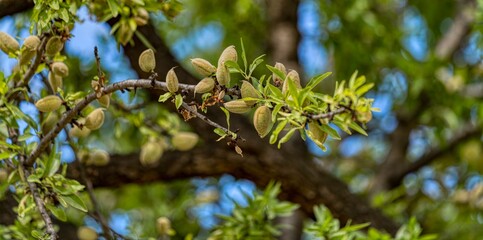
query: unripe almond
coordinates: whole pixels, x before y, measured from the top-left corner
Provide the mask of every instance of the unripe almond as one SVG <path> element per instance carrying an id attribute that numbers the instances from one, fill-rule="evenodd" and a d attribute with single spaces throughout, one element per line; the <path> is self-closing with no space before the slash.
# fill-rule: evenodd
<path id="1" fill-rule="evenodd" d="M 49 132 L 55 127 L 59 120 L 59 117 L 57 113 L 55 112 L 51 112 L 43 122 L 41 128 L 42 128 L 42 132 L 43 134 L 47 134 Z"/>
<path id="2" fill-rule="evenodd" d="M 168 235 L 173 231 L 171 227 L 171 222 L 168 218 L 164 217 L 161 217 L 157 219 L 156 225 L 156 229 L 158 233 L 159 234 L 163 236 L 166 235 Z"/>
<path id="3" fill-rule="evenodd" d="M 89 153 L 88 159 L 86 163 L 88 165 L 100 166 L 104 166 L 108 164 L 110 160 L 110 158 L 109 153 L 103 150 L 97 149 Z"/>
<path id="4" fill-rule="evenodd" d="M 65 63 L 61 62 L 54 62 L 51 66 L 52 70 L 54 73 L 55 74 L 62 77 L 67 77 L 69 73 L 69 69 L 67 65 Z"/>
<path id="5" fill-rule="evenodd" d="M 213 74 L 214 73 L 216 73 L 216 67 L 214 66 L 208 61 L 204 59 L 200 58 L 193 58 L 195 59 L 191 59 L 191 62 L 197 72 L 203 76 L 207 77 Z"/>
<path id="6" fill-rule="evenodd" d="M 131 39 L 134 32 L 131 30 L 129 25 L 127 24 L 129 23 L 122 23 L 119 28 L 118 32 L 117 33 L 117 38 L 118 42 L 122 44 L 122 45 L 126 45 Z"/>
<path id="7" fill-rule="evenodd" d="M 110 100 L 111 94 L 106 94 L 104 95 L 103 95 L 99 98 L 97 100 L 101 106 L 105 107 L 103 108 L 108 108 L 110 104 Z"/>
<path id="8" fill-rule="evenodd" d="M 210 77 L 205 77 L 207 78 L 202 79 L 195 87 L 194 93 L 204 93 L 212 91 L 215 85 L 215 83 L 214 79 Z"/>
<path id="9" fill-rule="evenodd" d="M 244 80 L 241 86 L 241 94 L 242 98 L 260 98 L 259 92 L 257 91 L 251 83 L 245 80 Z M 257 103 L 257 100 L 243 100 L 245 101 L 247 105 L 252 106 Z"/>
<path id="10" fill-rule="evenodd" d="M 301 88 L 301 82 L 298 72 L 294 71 L 296 70 L 292 70 L 287 74 L 286 79 L 292 79 L 297 87 L 300 88 Z"/>
<path id="11" fill-rule="evenodd" d="M 224 62 L 228 61 L 232 61 L 236 62 L 237 60 L 237 53 L 235 48 L 236 47 L 232 45 L 228 47 L 224 49 L 224 50 L 220 56 L 219 60 L 218 61 L 218 67 L 219 67 L 224 64 Z"/>
<path id="12" fill-rule="evenodd" d="M 96 240 L 98 239 L 98 235 L 95 230 L 89 227 L 85 226 L 82 226 L 77 229 L 77 236 L 79 240 Z"/>
<path id="13" fill-rule="evenodd" d="M 137 15 L 134 19 L 136 23 L 136 25 L 141 26 L 143 26 L 147 24 L 149 20 L 149 13 L 145 10 L 147 9 L 142 8 L 138 8 L 137 11 Z"/>
<path id="14" fill-rule="evenodd" d="M 39 111 L 44 112 L 51 112 L 56 110 L 61 106 L 63 101 L 57 96 L 55 95 L 50 95 L 38 100 L 35 104 L 35 105 Z"/>
<path id="15" fill-rule="evenodd" d="M 24 50 L 21 53 L 20 57 L 19 55 L 19 63 L 20 65 L 24 65 L 28 63 L 33 59 L 36 54 L 36 51 L 32 51 Z"/>
<path id="16" fill-rule="evenodd" d="M 103 125 L 104 121 L 104 113 L 102 108 L 97 108 L 89 114 L 86 118 L 84 126 L 90 129 L 91 130 L 96 130 L 100 128 Z"/>
<path id="17" fill-rule="evenodd" d="M 356 112 L 356 117 L 359 122 L 363 123 L 367 123 L 372 120 L 372 113 L 369 109 L 369 111 L 361 112 Z"/>
<path id="18" fill-rule="evenodd" d="M 81 128 L 77 126 L 73 126 L 69 131 L 69 135 L 70 137 L 81 138 L 87 137 L 90 134 L 91 130 L 84 126 L 83 126 L 81 130 Z"/>
<path id="19" fill-rule="evenodd" d="M 292 81 L 295 85 L 297 89 L 301 89 L 301 87 L 299 75 L 295 70 L 291 70 L 287 75 L 285 80 L 283 83 L 282 90 L 282 92 L 284 95 L 287 91 L 288 93 L 289 85 L 289 81 Z"/>
<path id="20" fill-rule="evenodd" d="M 53 56 L 62 50 L 64 46 L 64 44 L 60 36 L 53 36 L 53 37 L 49 39 L 46 45 L 45 50 L 46 55 L 51 56 Z"/>
<path id="21" fill-rule="evenodd" d="M 172 137 L 171 141 L 172 145 L 176 150 L 185 151 L 191 150 L 197 143 L 199 138 L 197 134 L 190 132 L 178 132 Z"/>
<path id="22" fill-rule="evenodd" d="M 7 181 L 8 177 L 8 175 L 9 175 L 7 170 L 2 168 L 1 170 L 0 168 L 0 183 L 2 183 L 2 184 Z"/>
<path id="23" fill-rule="evenodd" d="M 223 64 L 222 64 L 220 65 L 219 65 L 216 71 L 216 78 L 219 85 L 223 86 L 229 83 L 230 79 L 230 73 L 227 67 Z"/>
<path id="24" fill-rule="evenodd" d="M 166 80 L 167 88 L 169 92 L 173 93 L 177 92 L 179 88 L 179 84 L 177 76 L 174 70 L 174 68 L 171 68 L 168 72 L 166 76 Z"/>
<path id="25" fill-rule="evenodd" d="M 32 35 L 25 38 L 25 39 L 22 47 L 29 51 L 36 51 L 38 46 L 40 45 L 40 40 L 38 36 Z"/>
<path id="26" fill-rule="evenodd" d="M 309 138 L 313 140 L 316 145 L 318 145 L 321 149 L 325 149 L 325 148 L 324 144 L 328 136 L 328 134 L 327 133 L 323 131 L 317 126 L 319 124 L 316 122 L 310 122 L 308 125 L 308 127 L 307 134 Z"/>
<path id="27" fill-rule="evenodd" d="M 18 41 L 14 38 L 8 34 L 0 31 L 0 49 L 7 54 L 12 53 L 13 53 L 18 50 L 19 50 L 20 47 Z"/>
<path id="28" fill-rule="evenodd" d="M 62 77 L 55 74 L 51 72 L 49 72 L 48 79 L 50 85 L 53 91 L 56 92 L 58 88 L 62 89 L 63 87 L 63 79 Z"/>
<path id="29" fill-rule="evenodd" d="M 268 107 L 264 105 L 265 106 L 261 106 L 255 111 L 253 121 L 254 126 L 256 130 L 261 138 L 265 137 L 270 131 L 272 124 L 272 120 L 271 111 Z"/>
<path id="30" fill-rule="evenodd" d="M 154 141 L 149 141 L 142 146 L 140 154 L 140 161 L 143 166 L 149 166 L 156 165 L 159 161 L 163 154 L 164 150 L 164 146 Z"/>
<path id="31" fill-rule="evenodd" d="M 283 81 L 283 79 L 282 79 L 275 74 L 273 74 L 272 79 L 276 86 L 280 86 Z M 281 63 L 277 62 L 274 67 L 279 70 L 285 74 L 287 74 L 285 66 Z"/>
<path id="32" fill-rule="evenodd" d="M 251 106 L 247 105 L 245 101 L 243 100 L 237 99 L 239 100 L 235 100 L 225 103 L 224 102 L 224 107 L 229 111 L 233 113 L 237 113 L 240 114 L 248 112 L 251 108 Z"/>
<path id="33" fill-rule="evenodd" d="M 152 49 L 147 49 L 140 54 L 139 59 L 139 65 L 142 71 L 147 72 L 151 72 L 155 69 L 156 65 L 156 62 L 154 52 Z"/>

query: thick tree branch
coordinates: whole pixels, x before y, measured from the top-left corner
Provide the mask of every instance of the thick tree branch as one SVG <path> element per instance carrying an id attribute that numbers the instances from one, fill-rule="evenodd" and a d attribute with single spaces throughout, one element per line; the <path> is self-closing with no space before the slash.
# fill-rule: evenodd
<path id="1" fill-rule="evenodd" d="M 233 151 L 226 151 L 226 144 L 218 142 L 210 142 L 189 152 L 167 152 L 157 167 L 145 167 L 140 164 L 137 154 L 122 156 L 116 155 L 111 157 L 110 165 L 102 167 L 87 167 L 86 172 L 95 187 L 118 187 L 130 183 L 145 183 L 159 181 L 167 181 L 195 177 L 202 177 L 219 176 L 223 174 L 230 174 L 238 178 L 250 179 L 260 186 L 264 186 L 273 179 L 282 183 L 283 192 L 281 198 L 300 204 L 303 211 L 309 215 L 313 215 L 313 207 L 322 204 L 326 205 L 343 222 L 352 219 L 354 223 L 371 222 L 372 226 L 393 233 L 397 230 L 398 226 L 379 211 L 372 208 L 361 198 L 352 194 L 344 183 L 329 174 L 314 162 L 302 159 L 296 153 L 287 153 L 271 147 L 266 149 L 244 147 L 244 157 L 242 158 Z M 81 174 L 74 168 L 70 168 L 69 176 L 78 179 Z"/>
<path id="2" fill-rule="evenodd" d="M 0 0 L 0 18 L 10 15 L 25 11 L 31 8 L 33 8 L 34 4 L 33 0 Z"/>

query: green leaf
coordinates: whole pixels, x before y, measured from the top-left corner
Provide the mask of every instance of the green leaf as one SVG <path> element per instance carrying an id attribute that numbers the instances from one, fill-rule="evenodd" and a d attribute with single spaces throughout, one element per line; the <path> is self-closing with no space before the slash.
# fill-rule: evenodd
<path id="1" fill-rule="evenodd" d="M 220 107 L 220 108 L 224 113 L 226 117 L 227 128 L 230 129 L 230 115 L 229 111 L 225 108 L 224 107 Z"/>
<path id="2" fill-rule="evenodd" d="M 172 95 L 172 93 L 170 92 L 166 92 L 166 93 L 160 96 L 158 100 L 158 102 L 164 102 L 168 100 Z"/>
<path id="3" fill-rule="evenodd" d="M 179 109 L 181 106 L 183 102 L 183 98 L 181 94 L 177 94 L 175 97 L 175 103 L 176 109 Z"/>
<path id="4" fill-rule="evenodd" d="M 274 144 L 277 141 L 279 133 L 283 130 L 288 122 L 288 121 L 289 120 L 285 119 L 281 121 L 280 121 L 276 128 L 275 129 L 272 133 L 271 137 L 270 138 L 270 144 Z"/>
<path id="5" fill-rule="evenodd" d="M 268 87 L 273 95 L 271 95 L 271 97 L 279 99 L 283 99 L 283 95 L 281 90 L 273 85 L 269 83 L 268 82 Z"/>
<path id="6" fill-rule="evenodd" d="M 263 56 L 264 58 L 265 54 L 263 54 L 261 55 L 253 60 L 253 61 L 249 68 L 249 72 L 248 76 L 251 76 L 253 72 L 256 68 L 259 65 L 264 61 Z"/>
<path id="7" fill-rule="evenodd" d="M 286 74 L 280 70 L 272 66 L 268 65 L 265 66 L 273 73 L 279 77 L 279 78 L 284 79 L 286 78 Z"/>
<path id="8" fill-rule="evenodd" d="M 230 60 L 225 62 L 225 66 L 227 66 L 228 67 L 237 70 L 235 71 L 244 75 L 244 72 L 240 67 L 238 63 Z"/>
<path id="9" fill-rule="evenodd" d="M 368 136 L 366 131 L 362 128 L 356 123 L 355 122 L 351 122 L 349 125 L 350 128 L 363 135 Z"/>
<path id="10" fill-rule="evenodd" d="M 110 10 L 111 10 L 111 13 L 113 17 L 117 17 L 117 16 L 119 13 L 119 8 L 118 4 L 116 0 L 107 0 L 108 5 Z"/>
<path id="11" fill-rule="evenodd" d="M 359 71 L 355 71 L 351 76 L 350 80 L 349 81 L 349 88 L 354 89 L 354 87 L 356 79 L 358 72 Z"/>
<path id="12" fill-rule="evenodd" d="M 333 73 L 331 72 L 326 72 L 328 73 L 321 74 L 314 77 L 307 83 L 306 88 L 307 89 L 311 90 L 315 87 L 321 82 Z"/>
<path id="13" fill-rule="evenodd" d="M 272 111 L 272 122 L 275 122 L 277 117 L 277 115 L 283 105 L 284 104 L 279 104 L 275 105 L 275 106 Z"/>
<path id="14" fill-rule="evenodd" d="M 365 85 L 356 90 L 356 92 L 355 92 L 357 96 L 361 96 L 370 90 L 374 85 L 374 83 L 369 83 Z"/>
<path id="15" fill-rule="evenodd" d="M 324 124 L 320 125 L 318 125 L 324 132 L 328 133 L 328 135 L 332 138 L 336 140 L 341 140 L 341 138 L 337 131 L 338 130 L 336 130 L 328 125 Z"/>
<path id="16" fill-rule="evenodd" d="M 59 220 L 66 222 L 67 220 L 66 214 L 63 208 L 54 206 L 55 205 L 49 204 L 45 204 L 46 208 Z"/>
<path id="17" fill-rule="evenodd" d="M 296 130 L 297 132 L 298 128 L 294 128 L 290 129 L 286 135 L 282 138 L 280 140 L 277 147 L 278 147 L 280 150 L 281 144 L 285 143 L 290 140 L 290 139 L 295 132 Z"/>
<path id="18" fill-rule="evenodd" d="M 248 66 L 247 61 L 246 54 L 244 46 L 243 40 L 244 39 L 240 38 L 241 48 L 242 50 L 241 57 L 243 61 L 244 67 L 244 72 L 247 72 L 247 68 Z"/>
<path id="19" fill-rule="evenodd" d="M 87 208 L 85 204 L 77 195 L 73 194 L 69 195 L 58 195 L 58 198 L 62 199 L 64 201 L 70 206 L 84 212 L 87 212 Z"/>
<path id="20" fill-rule="evenodd" d="M 149 41 L 141 32 L 136 30 L 134 33 L 143 44 L 145 47 L 151 49 L 155 49 L 154 47 Z"/>

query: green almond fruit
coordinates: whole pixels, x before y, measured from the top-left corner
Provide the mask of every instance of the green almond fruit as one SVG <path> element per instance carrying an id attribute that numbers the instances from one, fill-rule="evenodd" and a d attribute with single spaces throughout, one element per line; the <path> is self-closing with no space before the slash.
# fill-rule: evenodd
<path id="1" fill-rule="evenodd" d="M 240 114 L 248 112 L 251 108 L 251 106 L 250 106 L 243 100 L 237 99 L 239 100 L 235 100 L 228 102 L 224 103 L 224 107 L 229 111 L 233 113 L 237 113 Z"/>
<path id="2" fill-rule="evenodd" d="M 93 111 L 86 117 L 84 126 L 90 129 L 91 130 L 96 130 L 100 128 L 103 125 L 105 116 L 104 115 L 104 111 L 102 108 L 98 108 Z"/>
<path id="3" fill-rule="evenodd" d="M 253 121 L 254 126 L 257 132 L 261 138 L 265 137 L 270 131 L 271 130 L 272 122 L 271 110 L 266 106 L 260 106 L 255 112 L 254 114 Z"/>
<path id="4" fill-rule="evenodd" d="M 38 100 L 35 104 L 35 105 L 39 111 L 44 112 L 51 112 L 57 110 L 62 105 L 63 101 L 58 96 L 54 95 L 50 95 Z"/>
<path id="5" fill-rule="evenodd" d="M 12 53 L 13 53 L 21 48 L 17 40 L 11 36 L 7 33 L 3 32 L 0 31 L 0 49 L 7 54 Z"/>
<path id="6" fill-rule="evenodd" d="M 192 149 L 197 143 L 199 139 L 198 135 L 194 133 L 190 132 L 178 132 L 172 137 L 171 141 L 172 145 L 176 150 L 183 151 L 187 151 Z"/>
<path id="7" fill-rule="evenodd" d="M 195 58 L 190 60 L 195 69 L 198 73 L 205 77 L 211 76 L 212 74 L 216 73 L 216 67 L 214 66 L 208 61 L 204 59 L 200 58 Z"/>
<path id="8" fill-rule="evenodd" d="M 141 53 L 138 60 L 141 70 L 148 73 L 152 72 L 155 69 L 156 65 L 156 61 L 154 53 L 155 52 L 151 49 L 147 49 Z"/>

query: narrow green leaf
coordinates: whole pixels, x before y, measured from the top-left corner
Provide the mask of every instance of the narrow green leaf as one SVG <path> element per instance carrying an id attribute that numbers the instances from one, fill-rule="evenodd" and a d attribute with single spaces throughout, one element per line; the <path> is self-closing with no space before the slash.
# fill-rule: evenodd
<path id="1" fill-rule="evenodd" d="M 241 48 L 242 50 L 241 57 L 243 61 L 244 67 L 244 72 L 247 72 L 248 65 L 247 61 L 246 54 L 244 46 L 243 40 L 244 39 L 240 38 Z"/>
<path id="2" fill-rule="evenodd" d="M 328 133 L 328 135 L 332 138 L 336 140 L 340 140 L 341 138 L 337 131 L 338 130 L 336 130 L 328 125 L 324 124 L 320 125 L 318 125 L 321 129 L 322 130 L 327 133 Z"/>
<path id="3" fill-rule="evenodd" d="M 63 200 L 70 206 L 84 212 L 87 212 L 87 208 L 85 204 L 77 195 L 73 194 L 69 195 L 58 195 L 58 199 L 59 198 Z"/>
<path id="4" fill-rule="evenodd" d="M 321 82 L 333 73 L 331 72 L 326 72 L 326 73 L 318 75 L 314 77 L 307 83 L 306 88 L 310 90 L 311 90 L 315 87 Z"/>
<path id="5" fill-rule="evenodd" d="M 355 93 L 356 93 L 357 96 L 361 96 L 369 91 L 374 85 L 374 83 L 369 83 L 365 85 L 364 85 L 358 89 L 357 89 Z"/>
<path id="6" fill-rule="evenodd" d="M 281 121 L 280 121 L 275 129 L 272 133 L 271 137 L 270 138 L 270 144 L 274 144 L 277 141 L 279 133 L 283 130 L 288 122 L 288 121 L 289 120 L 285 119 Z"/>
<path id="7" fill-rule="evenodd" d="M 175 103 L 176 109 L 179 109 L 181 106 L 183 102 L 183 98 L 181 94 L 177 94 L 175 97 Z"/>
<path id="8" fill-rule="evenodd" d="M 268 65 L 265 66 L 273 73 L 279 77 L 279 78 L 284 79 L 286 78 L 286 74 L 280 70 L 272 66 Z"/>
<path id="9" fill-rule="evenodd" d="M 363 135 L 368 136 L 366 131 L 356 123 L 355 122 L 351 122 L 349 125 L 350 128 Z"/>
<path id="10" fill-rule="evenodd" d="M 160 96 L 158 100 L 158 102 L 164 102 L 168 100 L 172 95 L 172 93 L 170 92 L 166 92 L 166 93 Z"/>
<path id="11" fill-rule="evenodd" d="M 222 107 L 219 108 L 224 112 L 224 113 L 226 117 L 227 128 L 230 129 L 230 113 L 226 108 Z"/>
<path id="12" fill-rule="evenodd" d="M 63 221 L 63 222 L 67 221 L 66 213 L 65 212 L 63 208 L 54 206 L 55 205 L 49 204 L 45 204 L 46 208 L 59 220 Z"/>
<path id="13" fill-rule="evenodd" d="M 284 137 L 279 140 L 277 148 L 278 147 L 280 150 L 281 144 L 285 143 L 290 140 L 290 139 L 295 132 L 296 130 L 297 132 L 298 128 L 293 128 L 288 131 L 288 132 Z"/>

